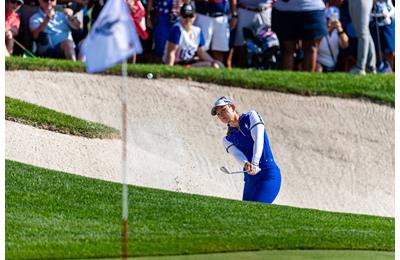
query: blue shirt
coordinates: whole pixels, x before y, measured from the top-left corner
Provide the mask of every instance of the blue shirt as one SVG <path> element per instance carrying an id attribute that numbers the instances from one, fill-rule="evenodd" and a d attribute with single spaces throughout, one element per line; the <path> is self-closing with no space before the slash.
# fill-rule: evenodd
<path id="1" fill-rule="evenodd" d="M 173 0 L 157 0 L 159 1 L 155 1 L 155 8 L 157 15 L 169 15 L 171 12 L 173 5 Z"/>
<path id="2" fill-rule="evenodd" d="M 61 43 L 65 40 L 68 39 L 72 40 L 72 35 L 69 28 L 67 19 L 65 15 L 61 12 L 56 11 L 54 17 L 50 19 L 44 31 L 47 35 L 49 43 L 52 48 Z M 39 7 L 39 11 L 32 15 L 29 22 L 29 26 L 31 31 L 37 29 L 43 21 L 46 15 Z"/>
<path id="3" fill-rule="evenodd" d="M 254 111 L 250 111 L 250 112 L 242 114 L 239 119 L 239 128 L 235 128 L 231 127 L 229 132 L 225 138 L 229 142 L 241 151 L 246 157 L 248 162 L 252 162 L 254 141 L 251 135 L 251 129 L 259 124 L 265 125 L 261 117 L 258 113 Z M 245 180 L 253 179 L 257 179 L 268 173 L 268 170 L 279 169 L 275 162 L 270 146 L 268 138 L 266 131 L 264 131 L 264 140 L 263 149 L 259 163 L 259 167 L 263 170 L 258 174 L 254 176 L 251 176 L 246 173 L 245 176 Z M 256 117 L 252 116 L 252 114 L 256 113 Z M 229 147 L 230 146 L 226 147 L 228 152 Z"/>

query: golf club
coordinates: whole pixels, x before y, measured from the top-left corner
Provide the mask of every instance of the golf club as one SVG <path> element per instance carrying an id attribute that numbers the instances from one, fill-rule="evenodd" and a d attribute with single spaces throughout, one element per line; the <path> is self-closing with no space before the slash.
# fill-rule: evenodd
<path id="1" fill-rule="evenodd" d="M 36 56 L 26 48 L 20 43 L 16 40 L 14 38 L 13 40 L 26 54 L 32 58 L 36 58 Z"/>
<path id="2" fill-rule="evenodd" d="M 227 174 L 237 174 L 246 172 L 248 171 L 242 171 L 244 170 L 240 171 L 236 171 L 232 172 L 227 169 L 226 167 L 222 166 L 220 169 L 221 171 Z"/>

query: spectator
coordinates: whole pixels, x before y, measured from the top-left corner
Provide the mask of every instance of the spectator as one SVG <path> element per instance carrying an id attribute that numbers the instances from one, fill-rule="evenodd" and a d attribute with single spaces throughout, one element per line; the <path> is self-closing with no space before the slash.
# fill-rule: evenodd
<path id="1" fill-rule="evenodd" d="M 80 21 L 80 27 L 78 28 L 70 28 L 75 45 L 79 46 L 81 42 L 85 39 L 88 34 L 89 30 L 90 19 L 89 16 L 89 5 L 90 1 L 88 0 L 73 0 L 71 1 L 65 2 L 65 7 L 70 9 L 73 11 L 73 15 Z M 58 0 L 58 4 L 63 3 L 64 3 L 65 0 Z"/>
<path id="2" fill-rule="evenodd" d="M 153 36 L 154 52 L 156 56 L 160 58 L 163 57 L 164 51 L 166 44 L 169 32 L 171 28 L 175 23 L 179 14 L 179 9 L 184 1 L 189 1 L 187 0 L 148 0 L 147 7 L 147 13 L 146 24 L 148 29 L 153 29 Z M 153 20 L 151 14 L 152 13 L 153 5 L 154 3 L 155 12 L 156 16 Z M 154 20 L 154 25 L 152 24 Z"/>
<path id="3" fill-rule="evenodd" d="M 32 51 L 33 44 L 33 40 L 29 27 L 29 20 L 32 15 L 38 11 L 38 0 L 25 0 L 24 3 L 17 13 L 19 14 L 21 23 L 20 24 L 20 29 L 18 34 L 15 39 L 24 46 L 27 50 Z M 17 45 L 14 49 L 14 55 L 23 55 L 25 52 L 21 47 Z"/>
<path id="4" fill-rule="evenodd" d="M 237 8 L 238 18 L 236 30 L 235 40 L 234 44 L 237 55 L 238 67 L 246 67 L 247 58 L 246 57 L 247 48 L 243 31 L 243 28 L 252 28 L 254 24 L 259 24 L 259 26 L 271 26 L 271 9 L 273 0 L 237 0 Z"/>
<path id="5" fill-rule="evenodd" d="M 127 0 L 128 6 L 131 13 L 131 17 L 133 22 L 135 26 L 135 28 L 140 38 L 140 39 L 145 40 L 148 38 L 148 34 L 146 30 L 146 24 L 145 22 L 146 12 L 140 0 Z"/>
<path id="6" fill-rule="evenodd" d="M 145 21 L 146 13 L 144 8 L 140 0 L 127 0 L 128 7 L 130 11 L 132 20 L 135 26 L 135 29 L 141 41 L 145 40 L 149 37 L 147 32 L 146 29 L 146 25 Z M 131 63 L 136 63 L 136 54 L 131 58 Z"/>
<path id="7" fill-rule="evenodd" d="M 89 6 L 91 9 L 91 25 L 92 27 L 95 22 L 105 4 L 106 4 L 107 0 L 91 0 Z"/>
<path id="8" fill-rule="evenodd" d="M 201 28 L 202 32 L 204 33 L 205 41 L 204 50 L 209 51 L 210 49 L 211 56 L 215 59 L 224 62 L 229 49 L 230 30 L 236 28 L 238 15 L 236 8 L 236 0 L 223 0 L 219 1 L 197 0 L 195 1 L 196 7 L 196 16 L 195 25 Z M 230 23 L 228 19 L 229 9 L 231 13 Z"/>
<path id="9" fill-rule="evenodd" d="M 375 50 L 379 57 L 378 64 L 380 64 L 378 71 L 382 72 L 386 69 L 387 72 L 390 72 L 394 67 L 395 43 L 395 9 L 390 0 L 376 0 L 374 4 L 371 16 L 370 30 L 375 46 Z M 381 53 L 383 53 L 383 58 L 381 54 Z M 390 66 L 386 66 L 387 63 Z"/>
<path id="10" fill-rule="evenodd" d="M 163 62 L 171 66 L 177 64 L 196 67 L 210 67 L 221 68 L 225 66 L 222 63 L 212 58 L 203 48 L 205 42 L 204 37 L 200 28 L 193 25 L 195 18 L 195 8 L 190 4 L 184 4 L 180 10 L 181 19 L 170 30 L 163 58 Z M 195 58 L 196 51 L 199 59 Z"/>
<path id="11" fill-rule="evenodd" d="M 340 48 L 347 48 L 349 43 L 349 39 L 343 29 L 340 20 L 340 13 L 338 7 L 328 7 L 325 12 L 327 20 L 328 30 L 328 34 L 322 40 L 318 52 L 318 56 L 317 60 L 319 65 L 319 71 L 327 72 L 331 72 L 336 71 L 336 63 Z"/>
<path id="12" fill-rule="evenodd" d="M 58 0 L 39 0 L 39 11 L 34 14 L 30 19 L 30 29 L 32 33 L 33 39 L 35 39 L 37 46 L 36 52 L 40 56 L 58 58 L 64 57 L 68 59 L 76 60 L 75 46 L 69 26 L 72 26 L 76 28 L 80 28 L 80 22 L 72 15 L 73 13 L 71 9 L 65 9 L 63 13 L 54 10 Z"/>
<path id="13" fill-rule="evenodd" d="M 339 54 L 338 56 L 336 69 L 339 71 L 349 72 L 356 64 L 357 50 L 357 36 L 353 25 L 350 17 L 348 5 L 349 0 L 337 0 L 337 5 L 329 5 L 331 6 L 335 6 L 339 8 L 340 12 L 340 21 L 345 32 L 349 39 L 349 43 L 347 48 L 339 50 Z"/>
<path id="14" fill-rule="evenodd" d="M 296 50 L 296 41 L 301 40 L 304 53 L 304 57 L 302 69 L 306 71 L 317 71 L 317 55 L 319 46 L 322 39 L 327 33 L 327 29 L 324 10 L 325 10 L 325 3 L 321 0 L 293 0 L 289 1 L 283 0 L 277 0 L 272 11 L 272 29 L 278 36 L 282 52 L 282 68 L 285 70 L 292 70 L 294 66 L 294 61 L 293 56 Z"/>
<path id="15" fill-rule="evenodd" d="M 16 13 L 18 10 L 23 4 L 23 0 L 6 0 L 5 5 L 5 50 L 6 56 L 9 56 L 13 54 L 14 46 L 14 37 L 18 34 L 20 25 L 20 18 L 18 14 Z"/>
<path id="16" fill-rule="evenodd" d="M 356 66 L 351 69 L 349 73 L 355 74 L 364 75 L 368 72 L 372 73 L 376 73 L 376 59 L 375 48 L 374 44 L 369 28 L 369 24 L 370 16 L 373 4 L 373 0 L 352 0 L 348 1 L 349 7 L 349 11 L 352 22 L 357 35 L 357 57 Z"/>

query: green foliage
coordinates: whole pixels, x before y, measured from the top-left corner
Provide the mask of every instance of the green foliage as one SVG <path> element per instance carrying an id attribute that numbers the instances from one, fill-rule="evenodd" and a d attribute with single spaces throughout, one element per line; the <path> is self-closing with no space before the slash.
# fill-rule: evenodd
<path id="1" fill-rule="evenodd" d="M 82 136 L 90 138 L 114 138 L 119 137 L 119 130 L 106 126 L 102 124 L 83 120 L 75 117 L 49 109 L 16 99 L 5 97 L 5 115 L 7 120 L 9 120 L 34 126 L 40 128 L 58 132 L 68 134 Z"/>
<path id="2" fill-rule="evenodd" d="M 234 69 L 230 70 L 226 69 L 219 70 L 208 68 L 195 68 L 187 69 L 177 65 L 173 67 L 162 65 L 136 64 L 130 64 L 128 67 L 128 75 L 136 77 L 145 77 L 150 71 L 154 76 L 154 78 L 176 78 L 189 79 L 201 82 L 212 83 L 235 87 L 269 90 L 304 95 L 324 95 L 345 98 L 361 98 L 376 102 L 388 104 L 394 107 L 395 91 L 395 84 L 394 75 L 383 75 L 381 74 L 362 76 L 351 75 L 346 73 L 317 73 L 274 71 L 256 71 L 240 69 Z M 6 58 L 6 70 L 31 70 L 62 71 L 85 72 L 84 63 L 65 60 L 43 59 L 31 59 L 16 57 Z M 108 74 L 121 75 L 121 68 L 119 64 L 113 68 L 106 71 L 102 74 Z"/>
<path id="3" fill-rule="evenodd" d="M 129 186 L 129 220 L 128 231 L 130 256 L 163 255 L 173 255 L 258 250 L 289 249 L 336 249 L 394 251 L 394 218 L 328 212 L 317 210 L 239 201 Z M 12 161 L 6 161 L 5 173 L 6 177 L 6 259 L 83 258 L 111 258 L 120 256 L 121 240 L 121 184 L 113 183 L 35 167 Z"/>

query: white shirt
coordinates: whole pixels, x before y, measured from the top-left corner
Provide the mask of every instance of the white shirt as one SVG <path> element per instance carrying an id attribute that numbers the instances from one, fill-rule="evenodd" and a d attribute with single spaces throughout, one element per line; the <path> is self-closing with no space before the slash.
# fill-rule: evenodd
<path id="1" fill-rule="evenodd" d="M 319 47 L 318 52 L 317 61 L 318 63 L 328 67 L 332 67 L 336 65 L 337 58 L 339 53 L 340 45 L 339 46 L 340 40 L 339 35 L 336 29 L 334 29 L 331 34 L 326 35 L 322 40 Z M 334 59 L 333 59 L 329 49 L 328 42 L 328 40 L 333 55 Z"/>

